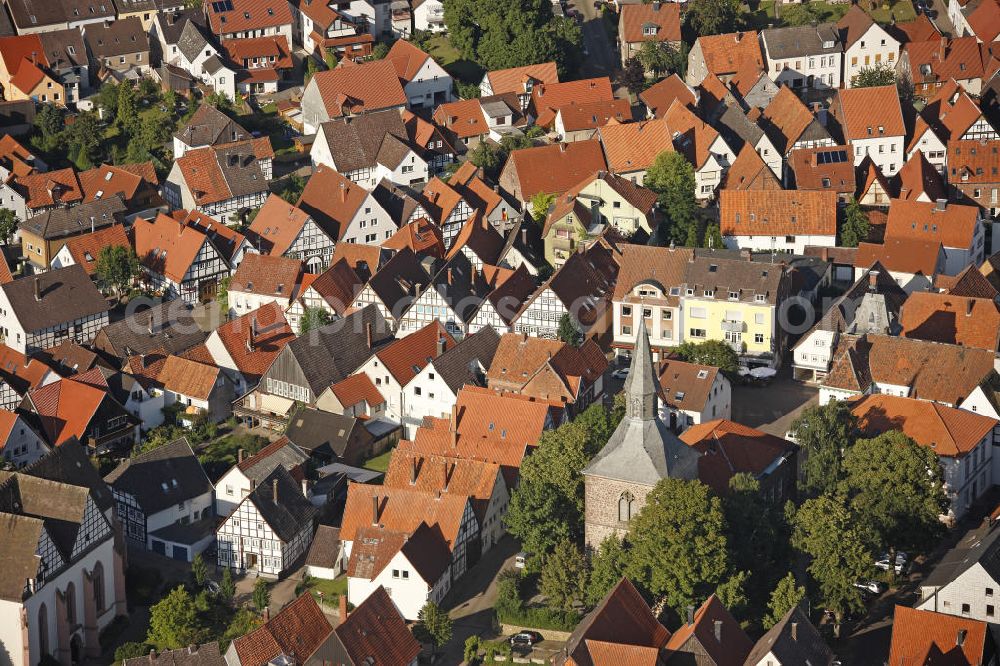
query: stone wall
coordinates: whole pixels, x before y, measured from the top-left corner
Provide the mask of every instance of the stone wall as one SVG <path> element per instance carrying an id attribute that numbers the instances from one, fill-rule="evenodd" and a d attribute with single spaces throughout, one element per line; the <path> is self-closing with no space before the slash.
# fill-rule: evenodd
<path id="1" fill-rule="evenodd" d="M 621 537 L 628 533 L 628 522 L 619 521 L 619 501 L 625 492 L 631 493 L 634 498 L 631 508 L 631 515 L 635 517 L 645 504 L 646 497 L 653 487 L 587 475 L 585 479 L 585 542 L 588 548 L 598 549 L 603 540 L 614 533 Z"/>

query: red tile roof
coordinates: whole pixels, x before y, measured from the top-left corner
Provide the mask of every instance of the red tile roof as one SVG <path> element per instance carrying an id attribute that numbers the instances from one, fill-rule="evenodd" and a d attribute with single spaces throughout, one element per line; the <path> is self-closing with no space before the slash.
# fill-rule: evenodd
<path id="1" fill-rule="evenodd" d="M 333 630 L 328 620 L 313 598 L 312 594 L 307 592 L 290 603 L 263 625 L 246 635 L 235 639 L 232 644 L 242 666 L 264 666 L 274 659 L 282 655 L 294 655 L 297 662 L 306 663 L 325 642 Z"/>
<path id="2" fill-rule="evenodd" d="M 622 99 L 614 99 L 580 103 L 572 102 L 559 108 L 558 112 L 565 131 L 570 132 L 597 128 L 605 125 L 613 119 L 619 122 L 627 122 L 631 120 L 631 107 L 628 100 Z"/>
<path id="3" fill-rule="evenodd" d="M 886 269 L 893 272 L 913 274 L 921 274 L 931 279 L 944 266 L 943 249 L 940 242 L 923 239 L 922 238 L 887 238 L 883 244 L 859 243 L 854 260 L 854 267 L 868 269 L 876 260 Z"/>
<path id="4" fill-rule="evenodd" d="M 88 275 L 94 275 L 98 258 L 102 248 L 118 246 L 132 249 L 123 225 L 115 224 L 93 232 L 85 234 L 68 239 L 65 246 L 75 262 L 83 267 Z"/>
<path id="5" fill-rule="evenodd" d="M 953 185 L 970 184 L 1000 184 L 1000 140 L 985 141 L 973 140 L 949 141 L 947 146 L 948 150 L 947 163 L 950 174 L 949 180 Z"/>
<path id="6" fill-rule="evenodd" d="M 27 207 L 31 209 L 53 206 L 59 203 L 72 203 L 83 200 L 83 195 L 76 172 L 72 167 L 41 173 L 35 173 L 16 179 L 15 184 L 24 191 Z"/>
<path id="7" fill-rule="evenodd" d="M 411 634 L 399 612 L 384 588 L 380 586 L 361 603 L 335 631 L 353 663 L 375 666 L 395 666 L 408 664 L 414 661 L 421 651 L 421 646 Z"/>
<path id="8" fill-rule="evenodd" d="M 347 114 L 354 114 L 383 109 L 406 106 L 406 97 L 393 64 L 385 59 L 352 66 L 342 66 L 331 70 L 316 73 L 309 85 L 315 83 L 327 112 L 330 117 L 338 117 Z"/>
<path id="9" fill-rule="evenodd" d="M 721 76 L 735 73 L 748 62 L 763 70 L 763 60 L 756 30 L 743 32 L 704 36 L 699 36 L 695 46 L 700 45 L 703 58 L 709 72 Z"/>
<path id="10" fill-rule="evenodd" d="M 670 661 L 675 653 L 701 656 L 704 651 L 715 666 L 742 666 L 753 648 L 753 644 L 738 622 L 713 593 L 695 612 L 693 622 L 684 624 L 672 634 L 664 649 L 667 655 L 666 662 Z M 692 638 L 697 641 L 697 646 L 689 646 L 688 643 Z"/>
<path id="11" fill-rule="evenodd" d="M 262 242 L 261 250 L 271 255 L 283 255 L 291 246 L 298 237 L 309 218 L 308 214 L 272 193 L 261 207 L 249 228 Z"/>
<path id="12" fill-rule="evenodd" d="M 13 175 L 20 177 L 27 176 L 36 170 L 32 164 L 34 157 L 32 153 L 9 134 L 5 134 L 0 140 L 0 162 L 7 166 Z"/>
<path id="13" fill-rule="evenodd" d="M 648 41 L 667 42 L 677 42 L 681 41 L 680 8 L 679 3 L 669 3 L 652 2 L 644 4 L 628 4 L 621 7 L 619 20 L 621 24 L 620 31 L 625 42 L 632 43 Z M 654 35 L 645 35 L 645 30 L 651 27 L 657 31 Z"/>
<path id="14" fill-rule="evenodd" d="M 828 190 L 840 193 L 849 193 L 853 196 L 856 189 L 856 174 L 851 155 L 852 151 L 850 146 L 825 146 L 810 148 L 799 148 L 792 151 L 787 159 L 794 174 L 795 189 L 804 190 Z M 845 159 L 839 162 L 820 161 L 818 155 L 843 152 Z"/>
<path id="15" fill-rule="evenodd" d="M 409 82 L 417 75 L 424 64 L 431 57 L 427 53 L 412 43 L 404 39 L 400 39 L 393 44 L 385 58 L 395 67 L 398 76 L 404 82 Z"/>
<path id="16" fill-rule="evenodd" d="M 386 402 L 385 398 L 379 391 L 367 374 L 360 373 L 348 377 L 338 383 L 331 385 L 330 390 L 345 409 L 364 402 L 371 408 Z"/>
<path id="17" fill-rule="evenodd" d="M 335 241 L 341 240 L 355 214 L 369 196 L 369 192 L 362 187 L 325 165 L 318 165 L 308 181 L 297 204 L 300 209 L 313 216 L 320 215 L 323 219 L 317 221 L 320 225 L 326 227 L 326 231 L 334 236 Z"/>
<path id="18" fill-rule="evenodd" d="M 301 260 L 286 257 L 248 253 L 238 267 L 230 282 L 229 291 L 279 297 L 280 301 L 288 302 L 298 294 L 303 267 Z"/>
<path id="19" fill-rule="evenodd" d="M 78 176 L 85 202 L 120 194 L 126 203 L 133 199 L 144 184 L 155 188 L 159 184 L 150 162 L 143 165 L 131 165 L 137 168 L 133 170 L 128 169 L 124 166 L 114 166 L 105 164 L 86 171 L 80 172 Z M 152 175 L 151 179 L 140 174 L 147 172 Z"/>
<path id="20" fill-rule="evenodd" d="M 82 442 L 87 428 L 103 401 L 107 396 L 106 392 L 83 383 L 65 378 L 33 390 L 29 394 L 42 426 L 48 440 L 58 446 L 75 437 Z"/>
<path id="21" fill-rule="evenodd" d="M 293 18 L 290 4 L 281 0 L 233 0 L 228 4 L 233 8 L 225 11 L 206 10 L 212 32 L 217 35 L 240 33 L 251 31 L 260 31 L 268 28 L 292 24 Z"/>
<path id="22" fill-rule="evenodd" d="M 557 111 L 562 107 L 574 102 L 578 104 L 601 101 L 611 101 L 614 97 L 610 79 L 606 77 L 600 77 L 575 81 L 536 85 L 532 90 L 531 97 L 531 105 L 535 112 L 536 124 L 543 126 L 549 126 L 554 121 Z"/>
<path id="23" fill-rule="evenodd" d="M 906 162 L 897 174 L 900 182 L 899 199 L 914 200 L 924 194 L 931 202 L 947 197 L 947 190 L 937 170 L 927 159 L 922 151 L 918 150 Z"/>
<path id="24" fill-rule="evenodd" d="M 490 131 L 485 115 L 482 110 L 481 101 L 477 98 L 462 100 L 440 104 L 434 112 L 434 121 L 451 131 L 459 138 L 469 138 L 486 134 Z"/>
<path id="25" fill-rule="evenodd" d="M 203 246 L 207 241 L 205 234 L 161 213 L 152 221 L 139 218 L 135 220 L 132 231 L 136 253 L 141 263 L 151 272 L 165 276 L 177 283 L 181 282 Z"/>
<path id="26" fill-rule="evenodd" d="M 507 93 L 526 94 L 526 82 L 531 81 L 544 84 L 557 83 L 559 79 L 555 62 L 546 62 L 537 64 L 487 72 L 485 77 L 489 81 L 493 96 Z"/>
<path id="27" fill-rule="evenodd" d="M 852 403 L 852 412 L 858 419 L 859 427 L 866 436 L 872 437 L 891 430 L 901 431 L 920 445 L 931 447 L 938 456 L 951 457 L 961 457 L 977 446 L 998 424 L 997 420 L 973 412 L 923 400 L 882 394 L 863 396 Z"/>
<path id="28" fill-rule="evenodd" d="M 806 235 L 835 236 L 837 232 L 837 193 L 832 191 L 765 190 L 721 190 L 720 195 L 720 220 L 721 233 L 725 236 L 765 236 Z"/>
<path id="29" fill-rule="evenodd" d="M 176 356 L 171 355 L 166 358 L 157 376 L 158 382 L 168 390 L 186 397 L 208 400 L 219 378 L 220 369 L 213 365 L 207 365 Z"/>
<path id="30" fill-rule="evenodd" d="M 408 488 L 397 488 L 365 484 L 349 483 L 345 508 L 341 526 L 341 539 L 345 541 L 356 541 L 358 530 L 377 524 L 389 530 L 411 535 L 423 522 L 439 532 L 451 549 L 456 544 L 465 509 L 469 501 L 467 496 L 448 493 L 443 494 Z"/>
<path id="31" fill-rule="evenodd" d="M 415 253 L 440 258 L 444 256 L 444 246 L 440 227 L 426 218 L 422 217 L 403 226 L 388 239 L 383 242 L 381 246 L 395 250 L 400 250 L 407 247 Z"/>
<path id="32" fill-rule="evenodd" d="M 888 662 L 892 666 L 919 665 L 928 666 L 954 666 L 982 664 L 986 655 L 989 628 L 986 622 L 974 619 L 897 605 L 895 609 L 892 624 L 892 637 Z"/>
<path id="33" fill-rule="evenodd" d="M 979 208 L 948 203 L 942 211 L 935 202 L 920 202 L 895 199 L 890 204 L 885 233 L 885 238 L 920 238 L 939 241 L 947 248 L 971 248 L 978 221 Z"/>
<path id="34" fill-rule="evenodd" d="M 676 73 L 674 73 L 651 86 L 638 95 L 640 99 L 658 118 L 663 116 L 674 100 L 678 100 L 683 104 L 691 108 L 697 106 L 697 99 L 695 94 Z"/>
<path id="35" fill-rule="evenodd" d="M 850 140 L 874 138 L 881 136 L 905 136 L 906 134 L 899 97 L 895 85 L 875 87 L 842 89 L 838 91 L 841 114 L 840 119 L 845 139 Z"/>
<path id="36" fill-rule="evenodd" d="M 288 40 L 279 34 L 260 37 L 245 37 L 238 39 L 222 40 L 222 46 L 229 58 L 241 66 L 248 67 L 253 71 L 260 69 L 273 70 L 287 69 L 293 67 L 294 63 L 288 47 Z M 260 59 L 260 64 L 254 64 L 253 59 Z"/>
<path id="37" fill-rule="evenodd" d="M 600 129 L 599 134 L 607 159 L 609 169 L 617 173 L 625 173 L 648 169 L 661 152 L 674 152 L 671 130 L 663 118 L 632 123 L 609 123 Z"/>
<path id="38" fill-rule="evenodd" d="M 995 42 L 1000 35 L 1000 0 L 981 0 L 980 4 L 965 18 L 973 32 L 980 42 L 986 43 Z"/>
<path id="39" fill-rule="evenodd" d="M 794 445 L 781 438 L 729 420 L 717 419 L 689 427 L 679 436 L 683 442 L 696 449 L 702 454 L 698 459 L 699 479 L 720 495 L 728 495 L 730 478 L 738 473 L 749 473 L 759 478 L 774 462 L 794 451 Z"/>
<path id="40" fill-rule="evenodd" d="M 406 386 L 409 382 L 420 370 L 441 353 L 450 349 L 456 344 L 455 340 L 441 323 L 436 319 L 417 331 L 393 342 L 375 354 L 385 368 L 401 386 Z"/>
<path id="41" fill-rule="evenodd" d="M 984 65 L 979 43 L 974 35 L 965 37 L 934 39 L 922 42 L 911 42 L 903 47 L 910 69 L 909 73 L 914 84 L 918 85 L 953 79 L 961 81 L 982 78 L 984 74 Z"/>
<path id="42" fill-rule="evenodd" d="M 580 182 L 586 177 L 606 168 L 606 164 L 600 143 L 596 139 L 565 144 L 554 144 L 516 150 L 511 153 L 505 170 L 513 165 L 520 185 L 522 199 L 528 201 L 539 192 L 558 194 L 564 192 Z"/>
<path id="43" fill-rule="evenodd" d="M 271 302 L 254 311 L 223 324 L 212 335 L 217 335 L 240 372 L 251 377 L 258 377 L 264 373 L 284 346 L 295 339 L 295 335 L 286 321 L 279 304 Z M 253 344 L 247 344 L 251 339 Z"/>
<path id="44" fill-rule="evenodd" d="M 902 336 L 995 351 L 1000 347 L 1000 309 L 992 298 L 972 298 L 934 292 L 914 292 L 905 301 L 899 315 Z"/>

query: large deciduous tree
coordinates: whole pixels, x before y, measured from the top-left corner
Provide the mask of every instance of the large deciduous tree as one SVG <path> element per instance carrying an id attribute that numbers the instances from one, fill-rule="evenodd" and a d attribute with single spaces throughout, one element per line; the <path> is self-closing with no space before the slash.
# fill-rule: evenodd
<path id="1" fill-rule="evenodd" d="M 693 167 L 681 153 L 673 151 L 666 151 L 659 154 L 648 170 L 643 185 L 656 193 L 668 219 L 668 235 L 677 244 L 687 244 L 693 229 L 697 237 L 697 203 L 695 199 L 695 177 Z"/>
<path id="2" fill-rule="evenodd" d="M 806 595 L 805 587 L 797 585 L 797 581 L 792 573 L 788 572 L 785 577 L 779 580 L 770 597 L 767 614 L 763 620 L 764 629 L 769 629 L 782 619 L 788 611 L 801 603 Z"/>
<path id="3" fill-rule="evenodd" d="M 99 283 L 106 288 L 111 290 L 119 297 L 128 292 L 139 270 L 139 263 L 137 255 L 132 248 L 118 245 L 109 245 L 101 248 L 97 260 L 95 270 Z"/>
<path id="4" fill-rule="evenodd" d="M 853 443 L 856 436 L 857 420 L 845 402 L 832 400 L 825 405 L 809 407 L 793 422 L 792 427 L 796 441 L 802 448 L 804 478 L 798 488 L 810 497 L 834 492 L 843 475 L 842 462 L 843 455 Z"/>
<path id="5" fill-rule="evenodd" d="M 865 242 L 868 238 L 870 226 L 869 220 L 867 215 L 855 198 L 853 198 L 844 209 L 844 218 L 841 227 L 841 245 L 845 247 L 857 247 L 861 242 Z"/>
<path id="6" fill-rule="evenodd" d="M 565 611 L 571 611 L 575 603 L 584 599 L 588 584 L 588 571 L 586 558 L 573 541 L 562 540 L 556 544 L 552 552 L 544 561 L 541 572 L 540 591 L 547 599 L 547 604 L 552 608 Z"/>
<path id="7" fill-rule="evenodd" d="M 206 632 L 199 622 L 198 613 L 193 600 L 183 586 L 179 586 L 166 595 L 163 599 L 150 608 L 149 630 L 146 641 L 160 650 L 178 649 L 193 644 L 199 644 L 204 641 Z"/>
<path id="8" fill-rule="evenodd" d="M 629 540 L 632 544 L 627 571 L 628 575 L 655 598 L 662 599 L 678 613 L 713 591 L 727 573 L 730 564 L 727 545 L 725 520 L 720 499 L 712 495 L 710 489 L 699 482 L 667 478 L 660 481 L 647 497 L 645 506 L 630 523 Z"/>

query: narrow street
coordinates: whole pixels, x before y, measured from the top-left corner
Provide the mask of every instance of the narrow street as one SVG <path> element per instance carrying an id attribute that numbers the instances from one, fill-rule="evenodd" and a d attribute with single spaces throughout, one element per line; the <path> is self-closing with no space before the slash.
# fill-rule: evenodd
<path id="1" fill-rule="evenodd" d="M 594 4 L 585 0 L 574 0 L 566 4 L 568 8 L 574 8 L 582 14 L 583 20 L 581 27 L 585 49 L 581 71 L 581 76 L 590 77 L 608 76 L 613 79 L 618 66 L 618 57 L 613 39 L 609 38 L 605 22 L 600 9 L 595 8 Z"/>

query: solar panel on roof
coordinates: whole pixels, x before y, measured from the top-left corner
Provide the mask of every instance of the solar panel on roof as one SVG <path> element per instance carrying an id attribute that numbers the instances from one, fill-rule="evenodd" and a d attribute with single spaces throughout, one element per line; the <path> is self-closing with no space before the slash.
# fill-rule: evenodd
<path id="1" fill-rule="evenodd" d="M 212 4 L 212 10 L 216 13 L 220 13 L 233 10 L 233 5 L 232 0 L 215 0 Z"/>

